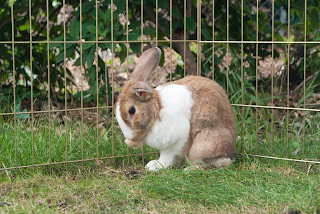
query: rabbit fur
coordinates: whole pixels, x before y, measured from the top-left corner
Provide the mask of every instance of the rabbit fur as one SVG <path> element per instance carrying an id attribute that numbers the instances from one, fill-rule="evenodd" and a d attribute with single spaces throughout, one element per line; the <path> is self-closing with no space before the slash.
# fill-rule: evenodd
<path id="1" fill-rule="evenodd" d="M 206 166 L 217 167 L 223 167 L 228 166 L 232 163 L 234 156 L 236 141 L 236 127 L 232 107 L 224 90 L 214 81 L 203 77 L 195 76 L 188 76 L 182 79 L 164 84 L 153 89 L 146 83 L 159 63 L 161 52 L 159 48 L 150 48 L 142 54 L 129 80 L 124 87 L 116 102 L 116 118 L 121 129 L 126 139 L 125 141 L 129 147 L 140 148 L 145 144 L 160 150 L 160 158 L 149 162 L 144 168 L 153 171 L 163 168 L 167 168 L 187 161 L 193 165 L 200 164 L 204 169 Z"/>

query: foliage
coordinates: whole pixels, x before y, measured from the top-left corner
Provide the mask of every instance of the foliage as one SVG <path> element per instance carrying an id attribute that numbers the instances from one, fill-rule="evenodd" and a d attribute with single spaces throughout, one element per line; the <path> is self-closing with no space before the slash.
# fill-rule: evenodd
<path id="1" fill-rule="evenodd" d="M 111 60 L 104 62 L 99 56 L 96 60 L 97 49 L 103 51 L 109 50 L 124 63 L 128 52 L 139 54 L 141 50 L 141 43 L 136 41 L 144 41 L 147 45 L 149 40 L 155 39 L 157 30 L 158 40 L 162 40 L 166 37 L 175 39 L 180 38 L 184 31 L 184 0 L 179 0 L 172 5 L 172 30 L 170 30 L 170 5 L 168 1 L 158 1 L 158 29 L 154 27 L 156 1 L 144 1 L 144 12 L 141 18 L 141 2 L 137 0 L 130 0 L 128 9 L 124 0 L 114 0 L 111 8 L 111 0 L 95 1 L 84 1 L 80 8 L 79 1 L 71 0 L 67 2 L 65 27 L 63 20 L 64 9 L 62 3 L 56 0 L 51 2 L 47 11 L 45 0 L 31 1 L 31 14 L 26 8 L 30 1 L 13 1 L 14 21 L 13 28 L 14 40 L 22 43 L 11 44 L 12 37 L 10 0 L 6 2 L 0 12 L 0 28 L 3 33 L 0 36 L 0 41 L 9 41 L 5 44 L 0 44 L 0 81 L 1 88 L 8 88 L 2 91 L 1 97 L 7 97 L 12 89 L 13 74 L 12 69 L 14 51 L 15 65 L 15 82 L 21 87 L 25 87 L 24 91 L 31 91 L 31 82 L 38 98 L 46 98 L 48 92 L 59 101 L 63 101 L 66 93 L 69 100 L 72 95 L 77 101 L 81 96 L 81 92 L 76 92 L 70 87 L 73 83 L 69 69 L 64 67 L 64 62 L 75 60 L 75 65 L 80 65 L 80 54 L 86 77 L 89 81 L 90 89 L 83 92 L 86 102 L 97 99 L 97 87 L 101 99 L 106 91 L 111 92 L 111 84 L 109 79 L 110 71 L 115 68 Z M 226 79 L 230 77 L 229 83 L 247 78 L 248 87 L 254 86 L 254 81 L 256 74 L 255 60 L 256 50 L 255 44 L 232 44 L 220 43 L 214 45 L 215 51 L 213 63 L 212 43 L 203 43 L 201 49 L 203 57 L 201 68 L 202 75 L 212 77 L 212 70 L 215 69 L 214 78 L 232 93 L 236 93 L 241 85 L 236 82 L 237 88 L 226 85 Z M 241 1 L 230 2 L 229 9 L 229 28 L 226 27 L 227 19 L 226 1 L 215 1 L 214 8 L 215 19 L 213 29 L 212 12 L 212 1 L 206 0 L 201 3 L 201 38 L 204 42 L 213 40 L 213 30 L 215 33 L 214 40 L 225 41 L 241 41 Z M 301 1 L 291 1 L 290 16 L 290 32 L 291 38 L 287 39 L 286 31 L 288 23 L 281 18 L 287 11 L 287 1 L 282 0 L 275 2 L 274 36 L 276 41 L 303 41 L 304 33 L 304 6 Z M 248 41 L 255 41 L 257 35 L 259 41 L 272 41 L 271 3 L 261 3 L 264 10 L 260 9 L 258 15 L 258 36 L 256 30 L 256 21 L 255 5 L 248 1 L 243 1 L 243 40 Z M 307 40 L 318 41 L 320 37 L 319 22 L 320 3 L 316 1 L 310 1 L 307 8 Z M 297 45 L 291 45 L 290 54 L 290 82 L 301 82 L 303 78 L 303 49 Z M 197 5 L 197 1 L 188 1 L 187 9 L 192 12 L 186 16 L 186 28 L 188 40 L 197 40 Z M 308 60 L 306 64 L 307 76 L 313 75 L 320 68 L 319 53 L 319 47 L 315 45 L 308 45 L 306 55 Z M 259 57 L 263 58 L 271 55 L 270 45 L 260 44 L 258 48 Z M 274 58 L 287 53 L 286 45 L 276 44 Z M 250 65 L 243 67 L 243 76 L 239 79 L 232 79 L 234 75 L 241 76 L 241 53 L 244 61 Z M 221 66 L 225 61 L 227 57 L 232 57 L 232 61 L 229 66 Z M 12 105 L 12 100 L 1 98 L 1 102 L 8 106 Z M 177 47 L 174 42 L 173 46 L 180 55 L 184 54 Z M 182 63 L 177 69 L 177 73 L 182 75 Z M 47 16 L 49 16 L 49 35 L 47 35 Z M 48 38 L 51 42 L 48 51 L 46 42 Z M 169 43 L 159 43 L 160 48 L 164 47 Z M 30 57 L 32 49 L 32 78 Z M 263 84 L 270 85 L 270 80 L 266 79 Z M 30 50 L 30 39 L 35 42 Z M 197 46 L 193 54 L 196 60 Z M 31 99 L 30 95 L 22 97 L 26 99 Z M 50 77 L 48 77 L 48 65 L 50 69 Z M 21 94 L 16 93 L 17 97 L 22 98 Z M 319 77 L 314 84 L 319 84 Z M 80 39 L 87 42 L 80 43 Z"/>

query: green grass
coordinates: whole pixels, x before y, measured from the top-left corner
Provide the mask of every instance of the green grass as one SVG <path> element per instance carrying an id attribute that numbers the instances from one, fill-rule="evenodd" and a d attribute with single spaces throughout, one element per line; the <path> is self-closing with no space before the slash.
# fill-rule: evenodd
<path id="1" fill-rule="evenodd" d="M 52 122 L 49 130 L 48 118 L 42 115 L 35 120 L 32 128 L 31 120 L 16 120 L 16 130 L 14 127 L 14 120 L 12 119 L 6 122 L 0 120 L 0 168 L 31 165 L 36 164 L 45 164 L 58 162 L 71 161 L 101 157 L 125 156 L 128 154 L 136 154 L 155 152 L 157 151 L 147 146 L 142 149 L 135 150 L 127 148 L 122 134 L 115 123 L 113 128 L 110 120 L 99 124 L 98 130 L 95 122 L 88 123 L 86 120 L 82 126 L 80 120 L 70 118 L 66 125 L 60 124 L 56 121 Z M 237 121 L 238 138 L 237 145 L 237 152 L 242 152 L 248 154 L 255 154 L 297 159 L 320 160 L 320 120 L 320 114 L 307 114 L 305 122 L 305 129 L 302 128 L 303 121 L 303 117 L 293 118 L 291 112 L 288 126 L 288 132 L 286 119 L 280 119 L 286 116 L 285 112 L 278 111 L 274 113 L 274 121 L 273 126 L 268 118 L 270 118 L 270 110 L 260 109 L 256 112 L 251 108 L 243 108 L 243 118 L 241 108 L 235 108 L 235 113 Z M 143 161 L 142 156 L 138 157 L 125 158 L 119 162 L 133 163 L 136 161 Z M 257 124 L 255 121 L 255 113 L 259 114 Z M 155 158 L 154 154 L 151 158 Z"/>
<path id="2" fill-rule="evenodd" d="M 174 169 L 166 170 L 156 173 L 151 173 L 144 171 L 138 176 L 134 178 L 125 176 L 129 169 L 111 169 L 103 165 L 77 168 L 75 164 L 72 170 L 59 175 L 54 174 L 50 176 L 36 171 L 29 175 L 19 174 L 11 183 L 6 176 L 1 176 L 0 191 L 0 202 L 9 202 L 10 206 L 4 205 L 0 208 L 0 212 L 41 212 L 53 213 L 62 211 L 82 213 L 102 212 L 119 213 L 117 212 L 134 213 L 166 212 L 175 213 L 210 213 L 214 212 L 231 213 L 285 213 L 291 211 L 300 211 L 304 213 L 315 213 L 320 211 L 320 181 L 319 166 L 315 165 L 309 169 L 307 165 L 280 161 L 270 161 L 262 159 L 252 159 L 240 156 L 235 164 L 231 167 L 205 171 L 194 170 L 186 172 L 182 169 Z M 135 171 L 142 166 L 135 165 Z"/>
<path id="3" fill-rule="evenodd" d="M 238 132 L 237 151 L 240 152 L 242 147 L 244 153 L 278 157 L 305 160 L 309 160 L 320 161 L 320 114 L 315 113 L 305 112 L 306 116 L 304 121 L 304 116 L 295 117 L 294 115 L 295 111 L 289 111 L 289 118 L 287 118 L 286 110 L 274 110 L 273 117 L 273 124 L 271 118 L 272 114 L 270 109 L 256 109 L 255 113 L 253 108 L 243 108 L 243 118 L 241 109 L 239 107 L 236 114 L 239 117 L 236 117 L 238 126 L 237 127 Z M 258 114 L 257 121 L 256 120 L 256 114 Z"/>
<path id="4" fill-rule="evenodd" d="M 51 156 L 51 163 L 58 162 L 82 160 L 83 159 L 91 159 L 99 157 L 105 157 L 122 156 L 128 154 L 128 149 L 125 143 L 123 136 L 118 128 L 114 125 L 114 137 L 112 137 L 112 124 L 106 122 L 102 127 L 102 123 L 97 130 L 95 123 L 85 124 L 81 128 L 81 122 L 73 119 L 65 125 L 61 125 L 56 122 L 51 125 L 49 130 L 48 121 L 46 117 L 40 122 L 34 122 L 32 134 L 32 129 L 31 120 L 16 120 L 16 130 L 14 127 L 14 120 L 0 124 L 0 169 L 4 166 L 7 168 L 18 166 L 23 166 L 37 164 L 49 164 Z M 143 151 L 144 153 L 157 152 L 152 148 L 145 146 Z M 142 153 L 142 149 L 137 150 L 129 149 L 129 154 L 138 154 Z M 17 161 L 15 160 L 17 150 Z M 99 141 L 99 147 L 97 143 Z"/>
<path id="5" fill-rule="evenodd" d="M 185 172 L 184 169 L 170 169 L 155 173 L 145 172 L 142 163 L 156 158 L 155 154 L 151 155 L 119 158 L 112 159 L 112 155 L 119 156 L 128 154 L 128 149 L 118 128 L 114 125 L 114 134 L 112 138 L 112 124 L 107 121 L 97 131 L 96 124 L 87 122 L 82 127 L 79 120 L 71 117 L 66 126 L 55 122 L 49 127 L 47 118 L 43 117 L 34 121 L 33 139 L 32 141 L 31 120 L 17 120 L 15 129 L 13 120 L 0 122 L 0 168 L 50 163 L 49 154 L 52 163 L 77 160 L 101 157 L 111 157 L 102 163 L 93 161 L 33 167 L 22 169 L 0 170 L 0 212 L 50 212 L 54 213 L 63 211 L 89 213 L 95 212 L 126 213 L 141 213 L 159 212 L 182 213 L 286 213 L 297 211 L 304 213 L 320 213 L 320 164 L 297 163 L 288 161 L 261 159 L 238 155 L 235 164 L 230 167 L 205 171 L 194 170 Z M 286 120 L 281 119 L 284 115 L 276 111 L 273 126 L 268 119 L 270 112 L 262 109 L 255 113 L 252 108 L 243 108 L 243 115 L 240 108 L 235 108 L 238 130 L 237 153 L 243 149 L 243 154 L 255 154 L 298 159 L 320 160 L 320 148 L 319 115 L 315 114 L 306 115 L 305 129 L 301 129 L 302 119 L 291 117 L 287 132 Z M 156 152 L 153 148 L 145 147 L 143 153 Z M 141 154 L 143 150 L 129 150 L 129 154 Z M 138 171 L 142 173 L 137 176 L 127 176 Z M 257 112 L 259 115 L 257 125 L 254 117 Z M 14 157 L 17 149 L 17 163 Z M 10 206 L 1 203 L 9 202 Z M 256 124 L 259 130 L 256 134 Z M 98 138 L 99 148 L 96 142 Z"/>

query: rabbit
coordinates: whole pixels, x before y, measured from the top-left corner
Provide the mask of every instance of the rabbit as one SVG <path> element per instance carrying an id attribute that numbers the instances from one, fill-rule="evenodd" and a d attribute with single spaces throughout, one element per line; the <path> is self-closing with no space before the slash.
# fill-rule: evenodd
<path id="1" fill-rule="evenodd" d="M 161 52 L 159 48 L 150 48 L 143 53 L 133 71 L 129 80 L 118 97 L 115 106 L 115 115 L 118 123 L 126 139 L 125 142 L 129 147 L 140 148 L 145 144 L 157 149 L 161 152 L 159 159 L 148 162 L 145 167 L 148 171 L 156 171 L 163 168 L 171 167 L 175 165 L 180 166 L 184 162 L 191 163 L 191 166 L 199 166 L 204 169 L 208 167 L 213 167 L 217 168 L 231 165 L 234 159 L 235 148 L 236 144 L 236 126 L 232 108 L 224 89 L 216 82 L 207 78 L 198 76 L 187 76 L 179 80 L 167 83 L 159 86 L 154 89 L 149 86 L 146 82 L 152 75 L 159 63 Z"/>

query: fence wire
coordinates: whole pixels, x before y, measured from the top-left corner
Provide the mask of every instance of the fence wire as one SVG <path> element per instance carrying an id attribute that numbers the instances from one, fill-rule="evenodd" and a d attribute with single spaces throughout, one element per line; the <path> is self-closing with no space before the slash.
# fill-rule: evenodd
<path id="1" fill-rule="evenodd" d="M 129 35 L 131 30 L 129 16 L 130 0 L 125 0 L 125 29 L 123 33 L 126 37 L 124 41 L 114 39 L 114 9 L 115 1 L 109 3 L 111 24 L 110 28 L 111 38 L 107 41 L 102 41 L 99 37 L 99 10 L 104 1 L 95 0 L 95 41 L 90 41 L 83 39 L 83 8 L 83 2 L 80 0 L 78 9 L 80 19 L 79 40 L 71 41 L 67 39 L 67 30 L 70 20 L 66 19 L 66 9 L 68 5 L 65 0 L 62 1 L 63 29 L 61 42 L 50 38 L 50 21 L 49 10 L 51 1 L 47 0 L 44 12 L 47 20 L 46 29 L 46 40 L 42 41 L 33 40 L 33 32 L 32 1 L 29 0 L 28 8 L 29 20 L 29 41 L 22 41 L 16 40 L 15 29 L 15 3 L 11 0 L 11 41 L 0 41 L 0 43 L 7 46 L 11 45 L 12 56 L 13 112 L 0 112 L 0 117 L 13 117 L 14 136 L 6 140 L 14 142 L 14 165 L 7 165 L 7 160 L 1 158 L 0 171 L 4 170 L 43 166 L 50 166 L 50 170 L 53 165 L 74 163 L 109 159 L 114 161 L 119 158 L 125 159 L 129 162 L 132 157 L 141 157 L 142 165 L 148 155 L 157 155 L 157 151 L 149 152 L 142 149 L 137 153 L 132 153 L 130 149 L 126 148 L 126 154 L 116 155 L 116 137 L 122 133 L 116 131 L 117 127 L 114 118 L 114 107 L 116 91 L 115 87 L 111 87 L 111 102 L 106 105 L 102 105 L 99 95 L 100 85 L 99 72 L 105 71 L 113 86 L 115 82 L 115 51 L 122 43 L 126 48 L 126 59 L 132 53 L 129 49 L 132 44 L 140 44 L 140 52 L 144 50 L 146 45 L 157 46 L 165 46 L 169 48 L 169 69 L 168 80 L 173 81 L 175 77 L 174 69 L 175 65 L 173 48 L 175 43 L 183 43 L 183 51 L 180 55 L 183 62 L 182 76 L 186 76 L 186 48 L 192 44 L 196 44 L 196 75 L 203 75 L 202 67 L 204 54 L 203 49 L 208 45 L 212 45 L 211 74 L 210 78 L 215 79 L 215 75 L 225 72 L 225 89 L 230 98 L 230 88 L 232 71 L 228 63 L 233 61 L 231 47 L 235 45 L 240 45 L 240 72 L 240 90 L 241 102 L 232 104 L 239 118 L 238 135 L 238 153 L 257 157 L 309 163 L 320 163 L 319 159 L 310 158 L 305 156 L 306 132 L 306 114 L 303 113 L 301 141 L 303 155 L 302 158 L 293 158 L 288 154 L 290 150 L 290 113 L 298 111 L 318 113 L 320 109 L 307 107 L 306 103 L 307 77 L 307 45 L 319 45 L 320 41 L 307 41 L 307 0 L 304 1 L 304 41 L 290 41 L 291 32 L 290 13 L 287 17 L 287 41 L 279 41 L 275 39 L 275 9 L 274 0 L 270 1 L 246 1 L 256 7 L 255 41 L 247 41 L 244 37 L 244 0 L 241 0 L 240 25 L 241 30 L 240 41 L 230 40 L 230 23 L 235 22 L 234 17 L 230 17 L 230 5 L 235 2 L 226 0 L 226 40 L 216 40 L 215 35 L 220 32 L 215 28 L 215 8 L 218 3 L 217 1 L 196 1 L 196 37 L 190 40 L 187 27 L 187 5 L 192 1 L 183 0 L 183 29 L 183 38 L 174 38 L 175 33 L 173 30 L 174 2 L 170 0 L 168 9 L 165 14 L 169 23 L 169 37 L 160 37 L 159 28 L 161 28 L 159 20 L 159 0 L 155 0 L 154 17 L 155 38 L 143 33 L 147 23 L 144 19 L 144 7 L 149 1 L 141 0 L 140 5 L 140 36 L 135 40 L 130 40 Z M 54 109 L 51 104 L 53 99 L 51 86 L 52 80 L 52 64 L 50 56 L 51 52 L 50 45 L 63 45 L 63 60 L 62 67 L 64 77 L 69 76 L 67 68 L 68 60 L 67 53 L 69 45 L 78 44 L 79 52 L 81 80 L 80 85 L 80 107 L 70 106 L 70 100 L 68 100 L 68 88 L 70 83 L 64 78 L 64 106 L 60 109 Z M 53 143 L 52 134 L 55 131 L 52 116 L 58 113 L 63 114 L 66 119 L 73 112 L 80 112 L 80 129 L 81 159 L 73 159 L 69 156 L 71 143 L 68 132 L 72 125 L 72 121 L 65 119 L 63 123 L 65 135 L 64 161 L 55 161 L 52 152 Z M 17 97 L 16 88 L 19 81 L 16 74 L 16 45 L 29 44 L 30 91 L 31 95 L 30 110 L 22 112 L 17 109 Z M 47 95 L 48 109 L 34 109 L 34 69 L 38 69 L 33 66 L 35 59 L 33 53 L 34 47 L 41 44 L 46 44 L 47 74 Z M 303 45 L 303 107 L 292 107 L 290 99 L 290 69 L 291 45 Z M 271 49 L 271 56 L 270 105 L 260 105 L 259 98 L 259 46 L 268 45 Z M 84 46 L 95 45 L 94 59 L 95 63 L 96 102 L 94 107 L 85 107 L 84 72 Z M 286 80 L 286 97 L 281 98 L 287 100 L 283 106 L 275 105 L 276 96 L 274 91 L 275 79 L 275 72 L 274 65 L 276 45 L 286 45 L 286 51 L 284 59 L 287 73 Z M 39 163 L 35 159 L 35 143 L 36 138 L 35 127 L 35 116 L 39 114 L 48 114 L 48 120 L 48 161 Z M 21 164 L 18 155 L 20 145 L 17 128 L 19 115 L 29 115 L 31 123 L 31 140 L 32 144 L 30 150 L 31 164 Z M 245 80 L 247 76 L 245 64 L 245 48 L 251 44 L 255 46 L 254 74 L 254 97 L 255 103 L 246 103 L 245 98 L 246 89 Z M 271 3 L 271 41 L 259 41 L 259 4 L 265 5 L 267 2 Z M 101 146 L 107 142 L 101 141 L 99 126 L 102 112 L 111 110 L 111 135 L 108 139 L 111 143 L 111 155 L 102 155 Z M 96 132 L 90 143 L 96 147 L 95 157 L 89 158 L 84 155 L 87 148 L 85 133 L 86 119 L 84 115 L 86 111 L 95 112 L 96 117 L 94 125 Z M 277 142 L 278 129 L 275 125 L 276 111 L 285 112 L 285 121 L 282 126 L 285 130 L 286 146 L 286 156 L 278 156 L 273 153 Z M 266 134 L 265 142 L 270 144 L 270 151 L 267 155 L 259 150 L 261 141 L 259 120 L 265 120 L 259 114 L 259 110 L 265 110 L 270 113 L 270 136 Z M 205 4 L 212 9 L 212 41 L 202 37 L 204 33 L 202 15 L 202 9 Z M 253 112 L 254 122 L 252 131 L 254 144 L 250 151 L 247 146 L 248 140 L 245 135 L 247 125 L 244 120 L 247 109 Z M 111 45 L 109 50 L 111 57 L 108 68 L 105 62 L 104 68 L 99 67 L 99 48 L 105 44 Z M 227 64 L 222 72 L 215 64 L 221 45 L 225 45 L 225 55 Z M 125 69 L 126 75 L 130 75 L 129 63 L 126 63 Z M 292 6 L 288 0 L 286 11 L 290 11 Z M 157 70 L 156 79 L 156 85 L 159 81 L 159 73 Z"/>

